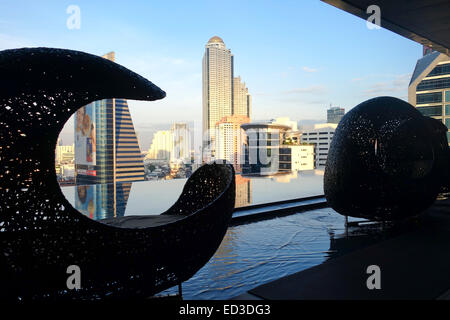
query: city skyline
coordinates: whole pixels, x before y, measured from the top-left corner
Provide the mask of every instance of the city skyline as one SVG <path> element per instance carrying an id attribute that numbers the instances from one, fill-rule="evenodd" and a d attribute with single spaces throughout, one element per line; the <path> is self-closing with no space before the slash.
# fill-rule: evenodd
<path id="1" fill-rule="evenodd" d="M 189 122 L 201 120 L 202 93 L 201 86 L 201 59 L 206 41 L 214 35 L 220 36 L 237 57 L 236 66 L 252 93 L 252 117 L 255 121 L 283 116 L 296 120 L 309 120 L 324 122 L 329 104 L 342 106 L 347 111 L 362 101 L 380 95 L 391 95 L 407 100 L 407 88 L 412 72 L 411 67 L 423 53 L 420 45 L 386 30 L 368 30 L 364 20 L 334 9 L 319 1 L 287 1 L 282 8 L 275 2 L 261 0 L 256 8 L 251 2 L 239 2 L 239 11 L 233 3 L 223 9 L 219 4 L 194 1 L 189 3 L 135 2 L 131 5 L 115 3 L 78 1 L 81 12 L 81 26 L 79 30 L 69 30 L 66 26 L 68 3 L 54 3 L 47 6 L 45 11 L 39 9 L 40 5 L 31 1 L 17 1 L 14 6 L 4 3 L 0 4 L 0 49 L 30 46 L 44 46 L 61 47 L 84 51 L 98 55 L 114 50 L 118 55 L 117 62 L 149 79 L 167 92 L 167 97 L 161 101 L 149 102 L 129 101 L 130 112 L 135 122 L 142 150 L 149 149 L 153 132 L 173 122 Z M 72 142 L 63 134 L 74 130 L 63 131 L 62 138 L 67 144 Z M 216 12 L 219 17 L 209 15 L 208 12 Z"/>

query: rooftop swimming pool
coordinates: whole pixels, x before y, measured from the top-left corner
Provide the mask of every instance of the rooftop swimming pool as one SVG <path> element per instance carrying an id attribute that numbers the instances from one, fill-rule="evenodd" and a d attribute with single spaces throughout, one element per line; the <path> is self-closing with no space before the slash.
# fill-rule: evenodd
<path id="1" fill-rule="evenodd" d="M 183 284 L 183 299 L 228 299 L 241 294 L 257 286 L 316 265 L 361 244 L 361 233 L 356 237 L 349 237 L 345 228 L 345 218 L 330 208 L 324 208 L 294 214 L 289 216 L 229 227 L 223 242 L 211 260 L 193 277 Z M 64 195 L 78 210 L 94 219 L 110 218 L 115 216 L 149 214 L 158 214 L 166 210 L 175 202 L 183 187 L 185 179 L 162 181 L 150 181 L 118 184 L 114 186 L 108 185 L 92 185 L 80 190 L 80 186 L 62 188 Z M 323 170 L 313 170 L 266 177 L 256 177 L 236 176 L 237 188 L 236 203 L 237 207 L 268 202 L 273 202 L 323 194 Z M 172 288 L 160 294 L 176 293 L 178 288 Z"/>
<path id="2" fill-rule="evenodd" d="M 299 213 L 284 217 L 242 225 L 230 227 L 221 245 L 211 260 L 193 277 L 183 284 L 183 299 L 228 299 L 239 295 L 257 286 L 319 264 L 331 257 L 335 251 L 331 244 L 334 239 L 345 232 L 344 218 L 329 208 Z M 175 293 L 177 288 L 173 288 L 163 293 Z"/>
<path id="3" fill-rule="evenodd" d="M 173 180 L 161 180 L 111 184 L 100 184 L 94 185 L 61 187 L 63 194 L 76 209 L 95 220 L 131 215 L 159 214 L 165 211 L 175 202 L 182 191 L 186 179 L 175 179 Z M 236 207 L 242 207 L 250 205 L 294 199 L 323 194 L 323 168 L 319 169 L 286 173 L 269 176 L 254 176 L 236 175 Z"/>

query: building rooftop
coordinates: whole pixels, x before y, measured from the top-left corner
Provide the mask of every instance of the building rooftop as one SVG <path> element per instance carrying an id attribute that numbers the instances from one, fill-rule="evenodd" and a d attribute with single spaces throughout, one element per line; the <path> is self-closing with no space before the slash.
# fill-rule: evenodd
<path id="1" fill-rule="evenodd" d="M 265 128 L 285 130 L 291 130 L 291 127 L 287 125 L 278 124 L 272 123 L 256 122 L 254 123 L 250 123 L 242 124 L 241 127 L 242 128 L 245 130 L 252 129 L 260 129 Z"/>
<path id="2" fill-rule="evenodd" d="M 213 36 L 213 37 L 209 39 L 208 43 L 224 43 L 223 39 L 217 36 Z"/>

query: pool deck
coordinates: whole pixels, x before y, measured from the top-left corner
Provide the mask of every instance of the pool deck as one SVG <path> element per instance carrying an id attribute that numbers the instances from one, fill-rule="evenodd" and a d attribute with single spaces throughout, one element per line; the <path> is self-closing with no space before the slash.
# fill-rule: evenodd
<path id="1" fill-rule="evenodd" d="M 329 260 L 319 265 L 254 288 L 246 293 L 234 298 L 235 300 L 252 299 L 283 300 L 339 300 L 408 299 L 450 299 L 450 199 L 437 201 L 417 222 L 417 226 L 408 231 L 366 247 Z M 365 272 L 370 265 L 376 265 L 380 267 L 381 278 L 381 289 L 368 290 L 366 282 L 370 275 Z"/>

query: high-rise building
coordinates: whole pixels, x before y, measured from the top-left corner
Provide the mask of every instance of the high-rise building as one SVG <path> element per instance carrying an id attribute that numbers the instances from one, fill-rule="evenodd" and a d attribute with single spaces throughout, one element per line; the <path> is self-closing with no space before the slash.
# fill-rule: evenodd
<path id="1" fill-rule="evenodd" d="M 424 56 L 416 62 L 416 66 L 411 78 L 408 89 L 408 99 L 409 103 L 415 106 L 423 115 L 432 117 L 441 121 L 450 129 L 450 57 L 437 51 L 432 52 L 424 52 Z M 447 138 L 450 142 L 450 132 L 447 132 Z"/>
<path id="2" fill-rule="evenodd" d="M 303 143 L 314 144 L 315 163 L 316 168 L 317 167 L 326 165 L 327 158 L 330 146 L 337 124 L 329 123 L 323 124 L 317 124 L 311 129 L 303 130 L 301 138 L 301 142 Z"/>
<path id="3" fill-rule="evenodd" d="M 204 158 L 206 161 L 215 156 L 215 125 L 224 117 L 232 115 L 233 103 L 232 99 L 233 89 L 233 56 L 230 50 L 226 48 L 225 44 L 220 37 L 214 36 L 208 42 L 205 47 L 205 52 L 203 58 L 203 71 L 202 75 L 203 89 L 203 118 L 202 122 Z"/>
<path id="4" fill-rule="evenodd" d="M 190 162 L 191 158 L 191 137 L 188 125 L 187 123 L 174 123 L 171 128 L 173 139 L 173 146 L 170 158 L 171 162 Z"/>
<path id="5" fill-rule="evenodd" d="M 110 183 L 144 180 L 144 165 L 139 145 L 127 103 L 125 99 L 105 99 L 88 104 L 76 111 L 75 122 L 75 171 L 77 184 Z M 111 52 L 102 57 L 114 61 L 115 55 Z"/>
<path id="6" fill-rule="evenodd" d="M 73 162 L 74 158 L 74 144 L 70 145 L 57 145 L 55 151 L 55 160 L 57 164 L 68 163 Z"/>
<path id="7" fill-rule="evenodd" d="M 292 121 L 287 117 L 281 117 L 264 122 L 256 123 L 249 123 L 241 125 L 245 132 L 246 141 L 244 145 L 244 149 L 243 166 L 242 170 L 244 174 L 270 175 L 300 170 L 310 170 L 314 168 L 314 147 L 307 145 L 300 145 L 300 137 L 301 133 L 298 129 L 296 121 Z"/>
<path id="8" fill-rule="evenodd" d="M 251 118 L 250 114 L 251 112 L 251 97 L 246 86 L 246 84 L 241 81 L 241 76 L 233 78 L 233 109 L 232 113 L 235 115 L 247 116 L 245 117 Z"/>
<path id="9" fill-rule="evenodd" d="M 187 123 L 173 123 L 170 130 L 164 130 L 158 131 L 154 134 L 151 146 L 146 156 L 147 159 L 164 160 L 176 163 L 185 162 L 190 162 L 191 158 L 191 137 L 188 125 Z"/>
<path id="10" fill-rule="evenodd" d="M 345 110 L 344 108 L 336 107 L 330 107 L 327 111 L 327 123 L 331 123 L 338 124 L 341 120 L 345 114 Z"/>
<path id="11" fill-rule="evenodd" d="M 156 132 L 153 137 L 152 143 L 149 150 L 147 154 L 147 158 L 150 159 L 165 160 L 169 161 L 170 159 L 173 148 L 173 134 L 172 130 L 162 130 Z"/>
<path id="12" fill-rule="evenodd" d="M 232 164 L 233 164 L 236 172 L 240 172 L 242 163 L 241 158 L 243 155 L 243 147 L 246 142 L 245 137 L 245 132 L 241 129 L 241 125 L 250 122 L 250 119 L 244 115 L 233 115 L 231 116 L 223 117 L 216 125 L 216 158 L 226 160 Z"/>
<path id="13" fill-rule="evenodd" d="M 267 122 L 266 123 L 260 122 L 262 123 L 249 123 L 241 125 L 246 134 L 246 142 L 244 146 L 244 158 L 242 170 L 244 174 L 271 175 L 278 173 L 280 170 L 279 162 L 280 150 L 280 146 L 284 142 L 285 133 L 291 129 L 289 126 Z"/>

